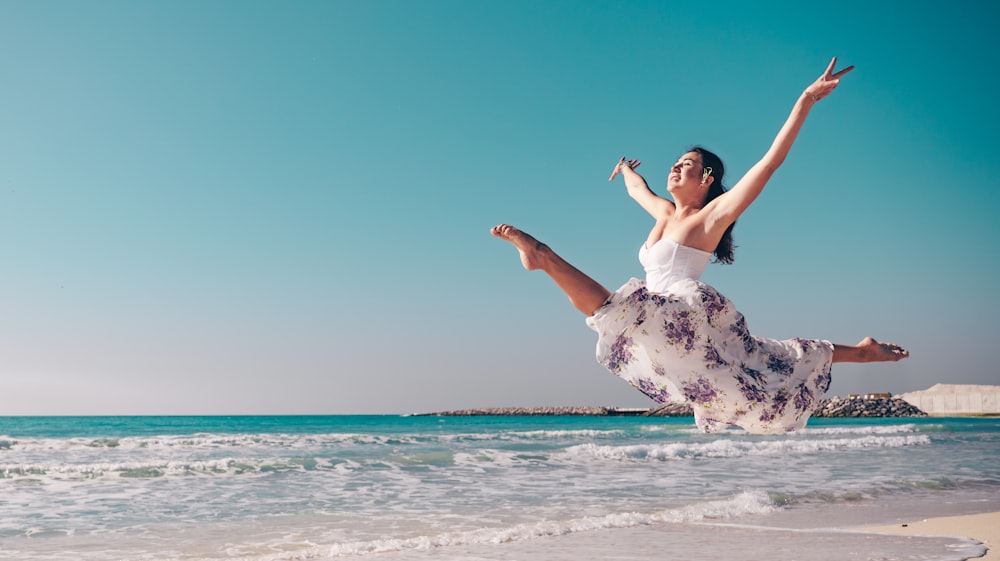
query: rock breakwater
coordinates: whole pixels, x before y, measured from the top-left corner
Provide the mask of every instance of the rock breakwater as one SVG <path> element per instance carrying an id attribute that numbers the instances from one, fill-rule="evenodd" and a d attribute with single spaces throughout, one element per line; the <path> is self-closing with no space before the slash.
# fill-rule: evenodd
<path id="1" fill-rule="evenodd" d="M 901 398 L 893 397 L 869 397 L 852 396 L 845 398 L 835 397 L 822 400 L 813 413 L 812 417 L 926 417 L 926 413 Z"/>
<path id="2" fill-rule="evenodd" d="M 505 407 L 468 409 L 420 414 L 415 416 L 635 416 L 647 414 L 649 410 L 644 408 L 629 408 L 598 406 L 563 406 L 551 407 Z"/>
<path id="3" fill-rule="evenodd" d="M 653 408 L 630 408 L 599 406 L 520 407 L 479 408 L 415 414 L 417 416 L 630 416 L 693 417 L 693 411 L 689 403 L 671 403 Z M 850 396 L 846 398 L 836 397 L 821 400 L 812 415 L 814 417 L 922 417 L 927 414 L 902 399 L 890 397 Z"/>

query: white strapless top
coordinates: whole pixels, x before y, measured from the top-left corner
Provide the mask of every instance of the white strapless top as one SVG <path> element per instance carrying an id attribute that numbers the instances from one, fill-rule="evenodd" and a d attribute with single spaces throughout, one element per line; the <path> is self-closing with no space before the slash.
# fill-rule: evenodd
<path id="1" fill-rule="evenodd" d="M 673 283 L 683 279 L 691 279 L 698 280 L 710 261 L 712 253 L 682 245 L 669 238 L 662 238 L 650 248 L 643 244 L 639 251 L 639 261 L 643 266 L 646 273 L 646 282 L 647 290 L 656 293 L 666 292 Z"/>

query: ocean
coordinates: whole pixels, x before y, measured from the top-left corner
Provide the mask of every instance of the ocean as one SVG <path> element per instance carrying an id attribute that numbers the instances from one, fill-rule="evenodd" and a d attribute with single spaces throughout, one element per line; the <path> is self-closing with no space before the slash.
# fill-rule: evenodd
<path id="1" fill-rule="evenodd" d="M 707 436 L 696 431 L 692 419 L 635 417 L 193 416 L 189 417 L 0 417 L 0 559 L 43 561 L 180 560 L 322 560 L 355 559 L 519 560 L 646 559 L 891 560 L 958 561 L 985 551 L 977 541 L 951 537 L 920 538 L 867 534 L 858 528 L 937 516 L 1000 511 L 1000 418 L 814 419 L 804 431 L 778 436 L 758 436 L 735 430 Z"/>

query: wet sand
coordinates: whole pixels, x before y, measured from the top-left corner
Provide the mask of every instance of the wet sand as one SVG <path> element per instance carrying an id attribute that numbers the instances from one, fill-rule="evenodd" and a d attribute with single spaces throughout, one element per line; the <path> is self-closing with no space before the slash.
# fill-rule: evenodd
<path id="1" fill-rule="evenodd" d="M 866 531 L 913 536 L 957 536 L 970 537 L 983 543 L 988 549 L 986 555 L 980 558 L 989 561 L 1000 561 L 1000 554 L 997 550 L 997 546 L 1000 542 L 1000 512 L 991 512 L 980 514 L 932 518 L 892 525 L 867 527 L 862 530 Z"/>

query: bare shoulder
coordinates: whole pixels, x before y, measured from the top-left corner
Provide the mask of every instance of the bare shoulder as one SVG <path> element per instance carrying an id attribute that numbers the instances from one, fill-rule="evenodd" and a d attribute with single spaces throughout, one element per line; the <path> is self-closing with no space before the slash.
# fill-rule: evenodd
<path id="1" fill-rule="evenodd" d="M 660 202 L 657 210 L 658 212 L 654 214 L 654 218 L 659 221 L 662 220 L 669 221 L 673 219 L 676 211 L 676 205 L 669 199 L 657 196 Z"/>

